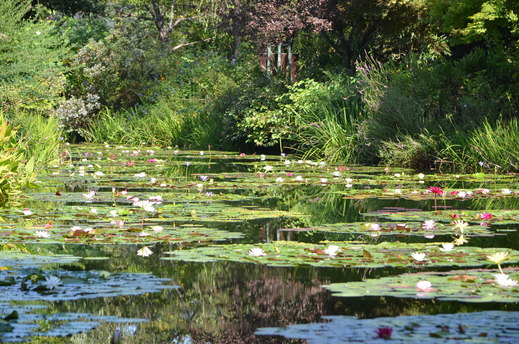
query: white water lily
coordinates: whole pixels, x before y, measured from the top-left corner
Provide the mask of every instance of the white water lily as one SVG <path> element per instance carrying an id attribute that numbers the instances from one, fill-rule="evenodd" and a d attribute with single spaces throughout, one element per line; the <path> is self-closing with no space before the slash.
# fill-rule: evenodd
<path id="1" fill-rule="evenodd" d="M 26 216 L 32 215 L 32 211 L 30 209 L 26 208 L 22 210 L 23 214 Z"/>
<path id="2" fill-rule="evenodd" d="M 265 165 L 263 169 L 267 172 L 269 172 L 273 170 L 273 166 L 269 165 Z"/>
<path id="3" fill-rule="evenodd" d="M 134 174 L 134 177 L 139 178 L 144 178 L 148 175 L 144 172 L 142 172 Z"/>
<path id="4" fill-rule="evenodd" d="M 427 230 L 431 230 L 435 229 L 435 221 L 433 220 L 426 220 L 425 222 L 424 220 L 423 228 Z"/>
<path id="5" fill-rule="evenodd" d="M 248 252 L 250 256 L 255 257 L 266 256 L 266 254 L 262 248 L 251 248 Z"/>
<path id="6" fill-rule="evenodd" d="M 262 154 L 261 153 L 260 160 L 264 161 L 266 159 L 266 155 Z"/>
<path id="7" fill-rule="evenodd" d="M 340 171 L 334 171 L 333 174 L 334 177 L 340 177 L 341 173 Z"/>
<path id="8" fill-rule="evenodd" d="M 420 291 L 430 291 L 432 286 L 432 283 L 429 281 L 426 280 L 422 280 L 416 283 L 416 288 Z"/>
<path id="9" fill-rule="evenodd" d="M 322 183 L 326 183 L 329 181 L 325 178 L 321 178 L 320 181 Z"/>
<path id="10" fill-rule="evenodd" d="M 48 231 L 40 230 L 35 232 L 35 236 L 39 238 L 48 238 L 50 235 Z"/>
<path id="11" fill-rule="evenodd" d="M 511 279 L 509 275 L 502 273 L 498 274 L 494 274 L 494 282 L 500 286 L 506 287 L 510 287 L 518 285 L 518 281 L 516 280 Z"/>
<path id="12" fill-rule="evenodd" d="M 276 178 L 276 182 L 280 182 L 279 183 L 284 181 L 285 180 L 281 177 L 277 177 L 279 178 Z"/>
<path id="13" fill-rule="evenodd" d="M 153 231 L 159 233 L 157 232 L 161 232 L 163 231 L 163 227 L 161 226 L 152 226 L 151 228 Z"/>
<path id="14" fill-rule="evenodd" d="M 88 193 L 82 194 L 83 198 L 87 199 L 88 200 L 92 199 L 95 195 L 96 197 L 96 192 L 94 191 L 89 191 Z"/>
<path id="15" fill-rule="evenodd" d="M 457 229 L 462 233 L 464 233 L 464 229 L 468 227 L 470 225 L 466 222 L 461 221 L 463 220 L 456 220 L 454 223 L 454 228 Z"/>
<path id="16" fill-rule="evenodd" d="M 304 180 L 302 176 L 300 175 L 299 175 L 295 177 L 294 180 L 299 181 L 303 181 Z"/>
<path id="17" fill-rule="evenodd" d="M 340 251 L 340 247 L 336 245 L 330 245 L 323 251 L 330 256 L 334 256 Z"/>
<path id="18" fill-rule="evenodd" d="M 422 173 L 420 173 L 417 175 L 419 179 L 424 179 L 425 177 L 426 176 Z"/>
<path id="19" fill-rule="evenodd" d="M 137 254 L 138 256 L 147 257 L 153 254 L 153 251 L 150 250 L 148 246 L 147 248 L 146 246 L 137 251 Z"/>
<path id="20" fill-rule="evenodd" d="M 49 277 L 45 277 L 45 281 L 43 283 L 47 289 L 54 289 L 60 285 L 62 284 L 61 280 L 59 277 L 55 276 L 47 276 Z"/>
<path id="21" fill-rule="evenodd" d="M 446 252 L 452 251 L 455 245 L 451 243 L 443 243 L 442 246 L 442 248 L 440 248 L 441 251 Z"/>
<path id="22" fill-rule="evenodd" d="M 417 261 L 425 261 L 426 254 L 424 253 L 420 253 L 416 252 L 411 255 L 412 257 L 413 258 Z"/>
<path id="23" fill-rule="evenodd" d="M 375 231 L 380 231 L 381 227 L 380 225 L 375 223 L 371 223 L 369 226 L 369 229 Z"/>
<path id="24" fill-rule="evenodd" d="M 511 192 L 512 191 L 506 188 L 504 189 L 502 189 L 502 194 L 510 194 Z"/>
<path id="25" fill-rule="evenodd" d="M 102 177 L 106 175 L 104 173 L 100 171 L 96 171 L 94 174 L 95 177 Z"/>

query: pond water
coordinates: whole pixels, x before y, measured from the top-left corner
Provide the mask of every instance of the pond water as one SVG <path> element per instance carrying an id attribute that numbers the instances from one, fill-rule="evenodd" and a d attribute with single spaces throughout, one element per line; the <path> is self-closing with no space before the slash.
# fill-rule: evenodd
<path id="1" fill-rule="evenodd" d="M 291 156 L 267 156 L 231 152 L 199 151 L 106 145 L 65 145 L 58 165 L 40 173 L 38 186 L 27 191 L 24 198 L 0 210 L 0 342 L 67 343 L 335 343 L 391 341 L 432 342 L 519 342 L 519 287 L 513 283 L 519 279 L 519 176 L 483 173 L 466 175 L 424 174 L 408 169 L 331 164 L 304 160 Z"/>

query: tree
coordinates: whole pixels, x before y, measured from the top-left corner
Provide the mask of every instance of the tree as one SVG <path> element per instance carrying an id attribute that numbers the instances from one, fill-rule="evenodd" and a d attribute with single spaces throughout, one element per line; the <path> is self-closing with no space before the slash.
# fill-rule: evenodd
<path id="1" fill-rule="evenodd" d="M 387 51 L 395 48 L 390 44 L 396 37 L 409 34 L 418 18 L 421 7 L 419 1 L 404 0 L 261 0 L 258 4 L 256 13 L 251 13 L 252 19 L 249 24 L 250 29 L 258 32 L 256 38 L 263 45 L 285 41 L 295 36 L 298 32 L 305 31 L 319 33 L 335 54 L 339 55 L 344 66 L 353 71 L 355 62 L 365 51 Z"/>
<path id="2" fill-rule="evenodd" d="M 64 76 L 65 68 L 61 62 L 66 55 L 65 43 L 62 38 L 55 36 L 55 28 L 52 22 L 40 20 L 31 20 L 25 19 L 31 8 L 30 0 L 5 0 L 0 3 L 0 21 L 2 25 L 0 29 L 0 104 L 3 111 L 9 112 L 21 109 L 33 111 L 50 111 L 60 99 L 64 86 Z"/>

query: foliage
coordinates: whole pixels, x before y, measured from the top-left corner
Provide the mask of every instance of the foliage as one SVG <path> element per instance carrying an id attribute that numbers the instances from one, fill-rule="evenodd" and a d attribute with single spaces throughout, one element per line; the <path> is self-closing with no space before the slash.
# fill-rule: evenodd
<path id="1" fill-rule="evenodd" d="M 64 73 L 66 69 L 61 62 L 67 53 L 64 40 L 56 34 L 55 23 L 47 20 L 31 21 L 25 17 L 30 8 L 30 2 L 26 0 L 21 1 L 15 0 L 7 0 L 0 3 L 0 20 L 3 24 L 0 33 L 0 104 L 2 111 L 12 113 L 21 110 L 44 113 L 50 113 L 55 105 L 59 103 L 61 94 L 64 89 Z"/>
<path id="2" fill-rule="evenodd" d="M 35 179 L 34 168 L 34 157 L 27 161 L 25 161 L 25 157 L 23 151 L 23 143 L 16 138 L 16 131 L 12 125 L 6 121 L 4 117 L 0 113 L 0 205 L 4 205 L 7 201 L 14 201 L 21 193 L 22 188 L 30 184 Z"/>

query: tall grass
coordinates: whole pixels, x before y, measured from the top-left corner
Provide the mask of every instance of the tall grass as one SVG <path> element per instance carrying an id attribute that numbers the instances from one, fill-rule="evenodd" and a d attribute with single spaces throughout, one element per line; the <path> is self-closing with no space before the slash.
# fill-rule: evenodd
<path id="1" fill-rule="evenodd" d="M 59 156 L 59 149 L 62 142 L 63 133 L 60 128 L 58 119 L 53 116 L 48 117 L 44 115 L 20 113 L 13 119 L 13 123 L 17 128 L 17 136 L 23 144 L 23 151 L 27 160 L 32 158 L 36 169 L 39 169 L 49 165 L 57 163 Z"/>
<path id="2" fill-rule="evenodd" d="M 295 134 L 300 146 L 297 150 L 306 158 L 323 158 L 331 162 L 350 163 L 354 163 L 358 161 L 358 153 L 357 146 L 358 138 L 356 135 L 356 120 L 358 112 L 358 104 L 353 104 L 337 109 L 328 104 L 318 112 L 306 112 L 298 113 L 296 121 L 303 124 Z"/>
<path id="3" fill-rule="evenodd" d="M 508 121 L 499 120 L 492 124 L 486 119 L 482 126 L 473 132 L 468 141 L 472 159 L 483 164 L 501 171 L 519 171 L 519 124 L 518 119 L 514 118 Z"/>
<path id="4" fill-rule="evenodd" d="M 518 119 L 514 118 L 507 121 L 499 120 L 492 124 L 487 118 L 481 126 L 469 132 L 458 129 L 448 137 L 443 138 L 442 143 L 444 147 L 440 152 L 440 156 L 447 165 L 451 165 L 457 170 L 461 172 L 472 172 L 482 170 L 494 172 L 504 172 L 519 171 L 519 124 Z"/>

